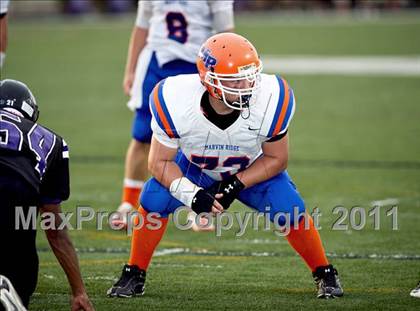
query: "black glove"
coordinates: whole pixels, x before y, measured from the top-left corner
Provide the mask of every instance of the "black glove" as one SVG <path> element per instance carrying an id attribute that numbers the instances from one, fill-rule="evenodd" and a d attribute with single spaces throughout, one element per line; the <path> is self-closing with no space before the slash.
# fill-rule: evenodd
<path id="1" fill-rule="evenodd" d="M 207 191 L 203 189 L 200 189 L 196 194 L 193 199 L 192 201 L 191 208 L 195 213 L 199 214 L 203 212 L 208 213 L 210 213 L 212 210 L 213 203 L 215 199 L 214 196 Z"/>
<path id="2" fill-rule="evenodd" d="M 229 208 L 232 203 L 237 197 L 241 191 L 245 188 L 245 185 L 234 175 L 229 178 L 225 180 L 219 182 L 212 186 L 210 192 L 214 195 L 218 193 L 222 193 L 223 197 L 216 200 L 221 204 L 225 210 Z"/>

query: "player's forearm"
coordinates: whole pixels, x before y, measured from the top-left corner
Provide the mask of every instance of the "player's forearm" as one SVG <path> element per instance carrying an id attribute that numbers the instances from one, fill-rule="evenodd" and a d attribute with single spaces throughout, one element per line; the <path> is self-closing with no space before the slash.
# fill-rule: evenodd
<path id="1" fill-rule="evenodd" d="M 67 276 L 72 292 L 74 296 L 86 293 L 79 268 L 77 255 L 66 229 L 65 229 L 57 230 L 49 229 L 45 231 L 49 243 L 56 257 Z M 55 228 L 58 228 L 62 222 L 59 214 L 61 213 L 61 208 L 59 204 L 45 204 L 40 208 L 41 214 L 45 212 L 52 213 L 54 214 L 55 224 Z"/>
<path id="2" fill-rule="evenodd" d="M 283 171 L 287 168 L 287 158 L 280 158 L 264 155 L 256 160 L 250 167 L 243 171 L 237 174 L 237 176 L 241 182 L 245 185 L 246 188 L 252 187 L 254 185 L 269 179 L 273 177 Z"/>
<path id="3" fill-rule="evenodd" d="M 79 267 L 77 255 L 69 236 L 68 235 L 67 230 L 46 230 L 46 235 L 49 243 L 56 257 L 67 276 L 72 292 L 74 296 L 82 294 L 86 292 L 82 279 Z"/>
<path id="4" fill-rule="evenodd" d="M 131 73 L 132 74 L 134 73 L 136 68 L 138 57 L 140 53 L 146 44 L 146 42 L 148 31 L 147 29 L 140 28 L 136 26 L 134 26 L 131 36 L 129 46 L 126 66 L 125 70 L 125 74 Z"/>
<path id="5" fill-rule="evenodd" d="M 172 160 L 162 160 L 154 162 L 154 165 L 149 166 L 149 170 L 158 181 L 169 190 L 172 196 L 184 204 L 184 205 L 189 207 L 198 214 L 202 212 L 206 212 L 221 213 L 223 210 L 223 206 L 214 199 L 220 198 L 216 195 L 215 197 L 195 184 L 186 177 L 184 177 L 182 172 L 178 165 Z"/>
<path id="6" fill-rule="evenodd" d="M 177 179 L 182 177 L 183 174 L 178 165 L 172 160 L 161 160 L 154 162 L 149 162 L 149 170 L 152 175 L 164 186 L 169 189 L 172 182 Z"/>

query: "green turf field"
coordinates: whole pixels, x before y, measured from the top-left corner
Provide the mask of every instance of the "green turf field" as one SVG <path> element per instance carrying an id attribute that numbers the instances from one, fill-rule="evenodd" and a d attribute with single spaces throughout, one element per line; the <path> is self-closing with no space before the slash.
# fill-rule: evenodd
<path id="1" fill-rule="evenodd" d="M 203 310 L 246 309 L 345 310 L 419 310 L 420 300 L 409 297 L 408 292 L 420 279 L 420 77 L 321 76 L 285 75 L 295 91 L 298 106 L 290 131 L 291 150 L 289 172 L 305 199 L 308 209 L 319 207 L 322 213 L 320 231 L 333 264 L 338 267 L 346 296 L 332 301 L 315 300 L 315 288 L 309 271 L 283 238 L 279 238 L 271 231 L 248 231 L 243 237 L 237 238 L 233 229 L 216 238 L 213 234 L 179 231 L 171 224 L 158 250 L 176 249 L 178 253 L 155 257 L 149 270 L 146 294 L 143 298 L 127 300 L 106 298 L 105 293 L 117 277 L 128 256 L 130 240 L 125 234 L 108 229 L 97 233 L 94 223 L 86 224 L 81 231 L 72 231 L 71 235 L 79 253 L 82 271 L 91 299 L 98 310 L 166 310 L 199 308 Z M 72 197 L 64 205 L 65 211 L 72 211 L 79 205 L 89 205 L 97 210 L 113 211 L 119 203 L 125 150 L 129 140 L 132 114 L 126 109 L 121 84 L 128 40 L 132 20 L 123 20 L 23 22 L 11 19 L 8 55 L 2 76 L 26 81 L 35 93 L 41 109 L 40 122 L 64 136 L 70 147 L 71 159 Z M 331 19 L 329 24 L 322 18 L 302 18 L 279 22 L 261 17 L 238 18 L 238 32 L 249 37 L 262 53 L 274 55 L 420 55 L 420 19 L 418 15 L 370 19 Z M 40 231 L 38 238 L 40 253 L 39 283 L 31 305 L 32 310 L 68 310 L 69 291 L 65 278 Z M 391 206 L 382 207 L 380 230 L 374 231 L 371 216 L 363 230 L 334 231 L 330 229 L 339 216 L 331 212 L 335 206 L 371 208 L 371 202 L 390 198 L 398 200 L 398 230 L 392 230 L 390 218 L 384 214 Z M 247 211 L 238 204 L 233 209 Z"/>

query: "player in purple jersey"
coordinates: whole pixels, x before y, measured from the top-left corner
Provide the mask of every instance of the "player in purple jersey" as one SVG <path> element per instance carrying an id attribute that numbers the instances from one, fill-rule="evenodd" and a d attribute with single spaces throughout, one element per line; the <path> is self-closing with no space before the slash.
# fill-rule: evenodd
<path id="1" fill-rule="evenodd" d="M 0 236 L 8 238 L 2 239 L 1 248 L 8 251 L 0 253 L 0 283 L 1 291 L 0 300 L 8 310 L 16 310 L 20 303 L 11 286 L 12 284 L 26 309 L 37 284 L 38 266 L 38 259 L 35 242 L 36 238 L 36 218 L 38 211 L 42 214 L 47 212 L 55 216 L 55 228 L 61 224 L 61 212 L 60 203 L 68 199 L 69 195 L 69 154 L 67 145 L 62 138 L 50 130 L 36 123 L 39 113 L 38 107 L 35 98 L 27 86 L 19 81 L 11 80 L 1 80 L 0 85 L 0 197 Z M 51 229 L 45 231 L 51 248 L 66 274 L 72 291 L 71 304 L 72 310 L 93 310 L 85 289 L 80 272 L 76 253 L 66 229 Z"/>

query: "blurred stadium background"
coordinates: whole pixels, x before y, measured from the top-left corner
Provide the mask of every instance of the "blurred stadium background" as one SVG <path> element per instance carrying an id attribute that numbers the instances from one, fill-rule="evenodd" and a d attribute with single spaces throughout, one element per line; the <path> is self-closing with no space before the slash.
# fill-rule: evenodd
<path id="1" fill-rule="evenodd" d="M 418 8 L 420 5 L 420 0 L 276 0 L 239 0 L 235 1 L 235 12 L 250 11 L 265 11 L 276 10 L 299 11 L 330 10 L 340 11 L 357 10 L 365 10 L 369 11 L 376 10 L 380 10 L 397 11 Z M 14 3 L 12 7 L 12 12 L 18 13 L 62 13 L 78 15 L 88 13 L 98 13 L 125 14 L 131 11 L 134 11 L 138 0 L 46 0 L 36 1 L 36 5 L 27 5 L 31 1 L 19 0 L 12 0 Z"/>
<path id="2" fill-rule="evenodd" d="M 105 226 L 105 230 L 96 231 L 94 221 L 70 233 L 77 248 L 88 291 L 97 310 L 172 309 L 268 309 L 365 310 L 418 310 L 420 301 L 409 297 L 408 292 L 420 279 L 420 25 L 420 1 L 244 1 L 236 0 L 236 31 L 253 41 L 266 64 L 266 71 L 282 74 L 294 89 L 297 99 L 297 110 L 291 129 L 291 157 L 289 171 L 304 197 L 309 210 L 318 207 L 321 211 L 321 234 L 332 261 L 339 269 L 346 293 L 344 298 L 331 301 L 319 301 L 315 299 L 312 277 L 305 266 L 283 239 L 270 232 L 248 230 L 242 238 L 235 238 L 236 227 L 217 238 L 214 234 L 185 232 L 170 226 L 149 271 L 146 296 L 133 300 L 109 299 L 105 297 L 106 289 L 113 283 L 128 255 L 130 238 Z M 119 203 L 125 151 L 129 139 L 132 115 L 125 106 L 126 101 L 121 88 L 125 58 L 131 28 L 134 22 L 136 1 L 12 1 L 10 5 L 8 51 L 1 78 L 15 78 L 26 82 L 32 89 L 40 105 L 40 122 L 61 134 L 70 145 L 71 159 L 72 197 L 63 207 L 69 213 L 79 206 L 91 206 L 98 211 L 113 211 Z M 30 305 L 33 310 L 68 310 L 68 288 L 63 274 L 39 231 L 40 270 L 38 287 Z M 367 212 L 378 203 L 381 207 L 380 230 L 374 230 L 371 216 L 363 230 L 332 231 L 331 227 L 340 215 L 332 213 L 334 206 L 361 207 Z M 391 219 L 386 213 L 394 203 L 398 206 L 398 230 L 392 230 Z M 234 210 L 247 210 L 238 203 Z"/>

